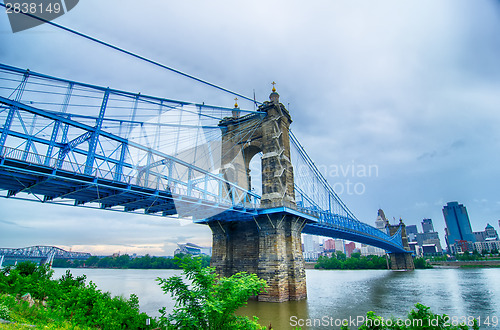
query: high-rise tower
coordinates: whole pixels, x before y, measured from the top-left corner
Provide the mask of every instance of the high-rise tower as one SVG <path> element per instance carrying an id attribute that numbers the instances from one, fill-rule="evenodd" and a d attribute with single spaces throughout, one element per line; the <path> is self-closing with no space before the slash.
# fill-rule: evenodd
<path id="1" fill-rule="evenodd" d="M 423 219 L 422 222 L 422 227 L 423 233 L 427 233 L 434 232 L 434 228 L 433 226 L 432 219 Z"/>
<path id="2" fill-rule="evenodd" d="M 449 251 L 456 251 L 452 247 L 454 246 L 456 241 L 462 241 L 475 242 L 475 238 L 473 234 L 471 226 L 466 207 L 458 202 L 448 202 L 446 206 L 443 207 L 443 214 L 445 219 L 446 225 L 446 240 L 448 247 Z"/>

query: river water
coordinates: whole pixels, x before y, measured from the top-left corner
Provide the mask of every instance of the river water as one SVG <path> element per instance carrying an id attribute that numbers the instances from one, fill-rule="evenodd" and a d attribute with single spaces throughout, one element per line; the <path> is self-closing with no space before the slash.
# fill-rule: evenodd
<path id="1" fill-rule="evenodd" d="M 421 303 L 430 307 L 433 312 L 459 318 L 480 317 L 481 329 L 500 329 L 500 325 L 493 326 L 500 318 L 500 269 L 452 269 L 436 268 L 427 270 L 418 270 L 411 272 L 397 272 L 382 270 L 306 270 L 307 278 L 308 299 L 303 301 L 280 303 L 266 303 L 250 301 L 248 305 L 240 310 L 241 315 L 258 315 L 260 324 L 267 325 L 272 324 L 274 329 L 293 329 L 295 325 L 300 325 L 316 321 L 316 326 L 302 326 L 302 329 L 337 329 L 335 322 L 345 319 L 350 320 L 352 325 L 355 318 L 364 316 L 369 311 L 373 311 L 378 315 L 387 318 L 392 316 L 405 317 L 414 304 Z M 93 281 L 101 290 L 128 297 L 132 292 L 139 296 L 141 310 L 153 316 L 159 316 L 158 309 L 165 306 L 170 311 L 174 304 L 173 300 L 162 292 L 155 279 L 159 277 L 166 277 L 181 274 L 181 270 L 83 269 L 70 269 L 74 275 L 87 274 L 87 281 Z M 60 277 L 66 270 L 55 268 L 55 277 Z"/>

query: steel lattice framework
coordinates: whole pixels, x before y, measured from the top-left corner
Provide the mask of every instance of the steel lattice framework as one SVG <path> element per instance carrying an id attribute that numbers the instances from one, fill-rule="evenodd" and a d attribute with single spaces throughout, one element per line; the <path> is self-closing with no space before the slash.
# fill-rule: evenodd
<path id="1" fill-rule="evenodd" d="M 28 247 L 14 249 L 12 248 L 0 248 L 0 255 L 1 255 L 7 258 L 18 258 L 41 259 L 53 258 L 60 259 L 83 259 L 85 260 L 92 256 L 90 253 L 77 252 L 67 251 L 63 249 L 53 246 L 32 246 Z"/>
<path id="2" fill-rule="evenodd" d="M 5 197 L 34 199 L 42 202 L 59 203 L 129 212 L 134 212 L 171 217 L 190 217 L 194 220 L 203 220 L 214 216 L 245 220 L 270 211 L 260 208 L 260 195 L 224 179 L 220 172 L 220 129 L 217 122 L 231 114 L 234 109 L 192 103 L 131 93 L 72 81 L 0 64 L 0 188 Z M 286 210 L 311 220 L 302 232 L 348 239 L 380 247 L 392 252 L 404 252 L 400 233 L 391 236 L 358 220 L 336 194 L 309 157 L 295 136 L 291 133 L 292 161 L 296 173 L 295 192 L 297 206 Z M 242 144 L 259 123 L 260 112 L 237 109 L 245 114 L 257 113 L 255 121 L 239 138 Z"/>

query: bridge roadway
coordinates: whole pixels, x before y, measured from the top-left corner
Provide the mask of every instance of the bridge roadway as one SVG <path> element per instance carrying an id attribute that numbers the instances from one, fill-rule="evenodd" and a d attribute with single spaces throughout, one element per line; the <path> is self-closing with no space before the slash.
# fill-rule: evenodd
<path id="1" fill-rule="evenodd" d="M 30 154 L 25 160 L 20 160 L 24 151 L 3 147 L 3 153 L 0 157 L 0 188 L 8 193 L 4 197 L 14 197 L 22 192 L 32 195 L 40 202 L 63 203 L 71 200 L 75 206 L 91 206 L 118 211 L 131 212 L 140 210 L 146 214 L 166 216 L 178 215 L 184 217 L 191 217 L 198 223 L 204 223 L 215 218 L 224 221 L 252 221 L 253 217 L 258 215 L 278 213 L 299 216 L 307 220 L 302 233 L 350 240 L 379 247 L 390 252 L 407 252 L 401 245 L 400 236 L 395 235 L 391 237 L 380 231 L 359 221 L 325 212 L 299 207 L 282 207 L 265 209 L 261 208 L 251 207 L 244 203 L 238 203 L 234 204 L 209 201 L 189 196 L 174 194 L 168 189 L 162 191 L 137 184 L 133 184 L 131 177 L 127 182 L 123 182 L 105 178 L 101 178 L 64 169 L 57 169 L 40 164 L 41 155 Z M 207 218 L 206 214 L 215 214 L 214 216 Z"/>

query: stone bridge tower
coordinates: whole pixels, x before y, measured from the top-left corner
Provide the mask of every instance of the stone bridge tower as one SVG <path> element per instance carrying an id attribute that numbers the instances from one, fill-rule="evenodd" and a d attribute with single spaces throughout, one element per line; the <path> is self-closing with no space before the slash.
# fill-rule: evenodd
<path id="1" fill-rule="evenodd" d="M 390 225 L 388 221 L 386 223 L 386 227 L 388 230 L 388 234 L 391 236 L 397 233 L 401 226 L 401 230 L 402 242 L 404 249 L 408 251 L 408 253 L 389 253 L 391 260 L 391 270 L 414 270 L 415 268 L 413 258 L 411 254 L 406 231 L 406 227 L 401 218 L 399 225 Z"/>
<path id="2" fill-rule="evenodd" d="M 280 302 L 290 300 L 299 300 L 307 297 L 306 282 L 301 242 L 301 232 L 307 220 L 301 217 L 294 211 L 295 207 L 293 170 L 290 155 L 289 127 L 292 121 L 289 112 L 279 101 L 279 95 L 274 87 L 269 100 L 258 108 L 258 113 L 240 117 L 236 103 L 232 117 L 223 119 L 219 124 L 222 131 L 222 173 L 227 180 L 250 190 L 251 184 L 249 164 L 253 156 L 262 151 L 262 188 L 261 213 L 250 220 L 220 218 L 214 217 L 208 222 L 213 234 L 212 266 L 216 267 L 219 274 L 229 276 L 242 271 L 253 273 L 266 280 L 269 286 L 266 293 L 259 295 L 258 300 Z"/>

